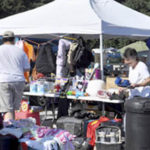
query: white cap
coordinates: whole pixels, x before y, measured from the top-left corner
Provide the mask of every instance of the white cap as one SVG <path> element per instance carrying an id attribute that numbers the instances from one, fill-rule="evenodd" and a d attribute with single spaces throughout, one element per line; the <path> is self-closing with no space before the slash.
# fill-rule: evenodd
<path id="1" fill-rule="evenodd" d="M 11 38 L 15 37 L 14 32 L 10 31 L 6 31 L 5 33 L 4 31 L 3 38 Z"/>

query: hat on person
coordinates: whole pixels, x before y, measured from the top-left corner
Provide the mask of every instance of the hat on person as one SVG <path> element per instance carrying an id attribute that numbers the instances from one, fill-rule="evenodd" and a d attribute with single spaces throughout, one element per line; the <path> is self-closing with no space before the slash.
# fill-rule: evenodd
<path id="1" fill-rule="evenodd" d="M 14 32 L 10 31 L 6 31 L 5 33 L 4 31 L 3 38 L 14 38 L 15 37 Z"/>

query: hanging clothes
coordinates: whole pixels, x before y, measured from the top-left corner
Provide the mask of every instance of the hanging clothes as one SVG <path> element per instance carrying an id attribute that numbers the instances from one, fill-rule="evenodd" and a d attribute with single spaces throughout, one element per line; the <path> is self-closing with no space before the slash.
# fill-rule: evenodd
<path id="1" fill-rule="evenodd" d="M 35 56 L 34 49 L 32 45 L 26 42 L 24 42 L 24 50 L 28 57 L 30 63 L 32 62 L 30 61 L 35 62 Z M 25 72 L 24 75 L 28 83 L 29 81 L 30 72 L 28 71 L 29 72 Z"/>
<path id="2" fill-rule="evenodd" d="M 32 45 L 27 42 L 24 42 L 24 50 L 27 55 L 29 59 L 30 60 L 35 61 L 35 57 L 34 48 Z"/>
<path id="3" fill-rule="evenodd" d="M 41 73 L 45 75 L 49 75 L 51 73 L 55 73 L 56 71 L 56 60 L 55 56 L 52 51 L 51 45 L 49 43 L 45 43 L 47 44 L 40 46 L 39 51 L 36 62 L 36 69 L 38 73 Z"/>
<path id="4" fill-rule="evenodd" d="M 28 57 L 29 62 L 31 63 L 32 62 L 30 61 L 35 62 L 35 56 L 34 47 L 32 45 L 25 41 L 21 40 L 18 41 L 14 44 L 21 49 L 23 49 L 26 54 Z M 29 83 L 30 72 L 28 71 L 29 72 L 25 72 L 24 75 L 27 83 L 28 81 Z"/>
<path id="5" fill-rule="evenodd" d="M 29 60 L 35 61 L 35 54 L 33 45 L 32 45 L 25 41 L 21 40 L 20 40 L 16 42 L 15 45 L 15 46 L 19 47 L 19 48 L 24 50 L 24 51 L 27 55 Z"/>
<path id="6" fill-rule="evenodd" d="M 67 73 L 66 63 L 67 61 L 67 50 L 69 50 L 71 43 L 71 41 L 63 39 L 61 39 L 59 40 L 58 49 L 56 63 L 57 64 L 56 71 L 56 77 L 66 77 Z"/>

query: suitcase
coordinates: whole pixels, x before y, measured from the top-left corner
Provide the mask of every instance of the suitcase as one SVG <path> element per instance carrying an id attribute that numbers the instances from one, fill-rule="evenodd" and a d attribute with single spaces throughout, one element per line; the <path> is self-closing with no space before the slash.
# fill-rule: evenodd
<path id="1" fill-rule="evenodd" d="M 84 123 L 82 119 L 78 119 L 73 117 L 62 117 L 58 119 L 56 125 L 57 123 L 57 128 L 63 129 L 70 132 L 72 134 L 77 136 L 78 137 L 82 136 L 83 134 L 83 125 Z"/>

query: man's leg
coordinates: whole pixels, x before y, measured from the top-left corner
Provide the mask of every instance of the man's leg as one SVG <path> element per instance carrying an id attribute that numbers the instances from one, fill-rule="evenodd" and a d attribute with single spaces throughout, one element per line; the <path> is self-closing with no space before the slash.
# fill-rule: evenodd
<path id="1" fill-rule="evenodd" d="M 5 114 L 4 115 L 3 118 L 5 119 L 3 120 L 14 119 L 13 106 L 13 101 L 12 103 L 13 99 L 13 92 L 11 87 L 9 83 L 0 83 L 0 112 Z"/>
<path id="2" fill-rule="evenodd" d="M 24 82 L 14 82 L 16 83 L 12 83 L 14 93 L 13 91 L 13 110 L 15 114 L 15 111 L 20 109 L 20 106 L 22 97 L 25 84 Z"/>

